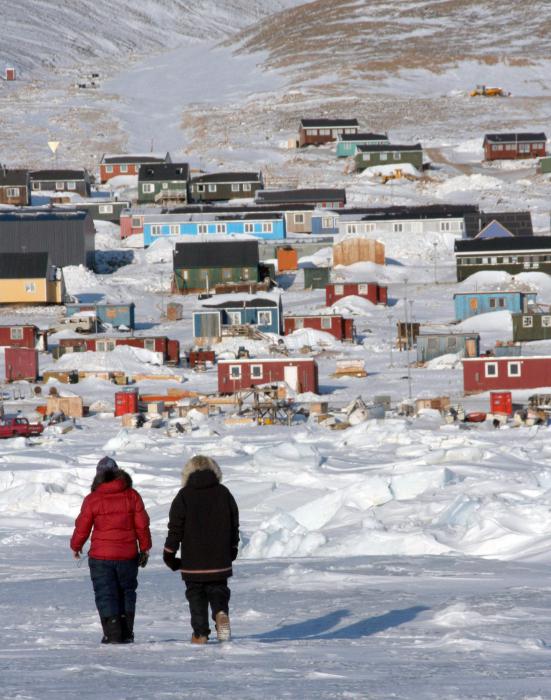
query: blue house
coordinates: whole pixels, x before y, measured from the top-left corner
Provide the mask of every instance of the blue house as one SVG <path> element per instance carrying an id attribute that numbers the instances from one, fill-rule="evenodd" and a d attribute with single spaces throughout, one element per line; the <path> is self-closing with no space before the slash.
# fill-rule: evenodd
<path id="1" fill-rule="evenodd" d="M 512 313 L 527 312 L 530 304 L 534 304 L 536 301 L 537 294 L 517 291 L 477 291 L 475 292 L 463 292 L 454 294 L 455 315 L 456 321 L 461 321 L 476 315 L 498 311 L 502 311 L 506 310 Z"/>
<path id="2" fill-rule="evenodd" d="M 95 312 L 97 318 L 102 324 L 117 328 L 135 329 L 135 304 L 132 302 L 128 304 L 88 303 L 71 303 L 66 305 L 66 315 L 71 316 L 85 312 Z"/>
<path id="3" fill-rule="evenodd" d="M 312 213 L 311 224 L 311 231 L 312 235 L 334 235 L 338 234 L 339 211 L 333 210 L 327 210 L 317 209 Z"/>
<path id="4" fill-rule="evenodd" d="M 251 297 L 238 300 L 226 300 L 217 304 L 204 304 L 202 310 L 193 312 L 193 338 L 214 337 L 224 335 L 224 331 L 233 326 L 241 326 L 248 325 L 253 326 L 259 331 L 268 333 L 281 334 L 282 330 L 281 318 L 282 314 L 281 301 L 263 297 Z"/>
<path id="5" fill-rule="evenodd" d="M 158 212 L 143 215 L 143 235 L 145 248 L 161 237 L 178 238 L 184 236 L 213 235 L 237 235 L 246 234 L 262 240 L 284 240 L 286 236 L 285 216 L 283 212 L 270 212 L 261 211 L 252 213 L 236 212 L 235 214 L 226 212 L 222 213 L 170 213 Z"/>
<path id="6" fill-rule="evenodd" d="M 342 133 L 337 136 L 336 157 L 347 157 L 356 155 L 358 146 L 371 145 L 379 145 L 388 144 L 389 140 L 387 134 L 365 133 L 358 133 L 352 134 Z"/>

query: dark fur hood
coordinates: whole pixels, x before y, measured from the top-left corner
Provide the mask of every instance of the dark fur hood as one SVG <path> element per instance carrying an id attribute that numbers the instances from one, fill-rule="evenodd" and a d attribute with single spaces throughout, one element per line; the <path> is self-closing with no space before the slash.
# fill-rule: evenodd
<path id="1" fill-rule="evenodd" d="M 121 469 L 117 469 L 116 471 L 103 471 L 97 474 L 94 479 L 91 486 L 91 492 L 95 491 L 101 484 L 110 482 L 121 477 L 125 483 L 127 488 L 132 488 L 133 484 L 131 476 L 128 473 Z"/>

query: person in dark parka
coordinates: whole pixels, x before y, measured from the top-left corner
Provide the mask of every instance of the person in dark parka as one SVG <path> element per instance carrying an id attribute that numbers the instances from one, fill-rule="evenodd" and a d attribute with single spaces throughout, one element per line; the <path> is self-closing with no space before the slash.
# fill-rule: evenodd
<path id="1" fill-rule="evenodd" d="M 149 518 L 141 497 L 132 487 L 132 480 L 129 474 L 119 468 L 115 461 L 109 457 L 104 457 L 98 463 L 90 494 L 83 501 L 70 544 L 75 558 L 79 559 L 84 545 L 91 533 L 91 545 L 88 562 L 95 595 L 95 600 L 104 632 L 102 643 L 128 643 L 134 640 L 133 630 L 135 613 L 138 566 L 145 566 L 152 545 L 149 527 Z"/>
<path id="2" fill-rule="evenodd" d="M 167 537 L 165 543 L 163 558 L 169 568 L 180 572 L 186 586 L 186 597 L 189 603 L 193 633 L 191 641 L 196 644 L 206 644 L 210 633 L 208 611 L 209 605 L 219 641 L 228 641 L 231 636 L 229 617 L 230 590 L 226 580 L 233 575 L 232 562 L 237 557 L 239 538 L 239 517 L 237 505 L 230 491 L 221 484 L 222 475 L 219 465 L 210 457 L 197 455 L 187 462 L 182 472 L 182 487 L 173 501 L 170 510 Z M 181 557 L 175 556 L 181 548 Z"/>

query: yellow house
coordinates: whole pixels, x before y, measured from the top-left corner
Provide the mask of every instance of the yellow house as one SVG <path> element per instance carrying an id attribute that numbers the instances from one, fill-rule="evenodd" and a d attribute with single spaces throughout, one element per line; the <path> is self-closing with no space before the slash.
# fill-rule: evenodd
<path id="1" fill-rule="evenodd" d="M 62 304 L 65 297 L 65 287 L 61 268 L 50 265 L 48 252 L 31 253 L 0 253 L 0 304 Z"/>

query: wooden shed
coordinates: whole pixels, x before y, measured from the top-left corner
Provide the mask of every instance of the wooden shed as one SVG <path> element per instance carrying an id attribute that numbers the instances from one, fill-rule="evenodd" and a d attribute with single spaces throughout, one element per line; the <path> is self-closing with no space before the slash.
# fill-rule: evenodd
<path id="1" fill-rule="evenodd" d="M 17 347 L 22 347 L 47 351 L 47 331 L 42 331 L 35 325 L 30 324 L 28 325 L 6 325 L 0 326 L 0 346 Z"/>
<path id="2" fill-rule="evenodd" d="M 358 236 L 347 238 L 333 245 L 333 266 L 342 265 L 346 266 L 359 262 L 371 262 L 382 265 L 385 264 L 385 245 L 380 241 Z"/>
<path id="3" fill-rule="evenodd" d="M 316 361 L 311 358 L 243 358 L 232 360 L 218 360 L 218 392 L 228 394 L 257 385 L 284 382 L 294 391 L 301 393 L 310 392 L 319 393 L 318 378 L 318 369 Z"/>
<path id="4" fill-rule="evenodd" d="M 456 354 L 461 353 L 462 356 L 469 357 L 476 357 L 479 355 L 480 337 L 477 333 L 427 332 L 423 332 L 418 334 L 416 341 L 417 345 L 417 361 L 423 363 L 447 354 Z"/>
<path id="5" fill-rule="evenodd" d="M 303 268 L 304 278 L 304 289 L 324 289 L 330 280 L 330 267 L 313 267 L 311 268 Z"/>
<path id="6" fill-rule="evenodd" d="M 343 282 L 339 283 L 329 283 L 326 287 L 326 306 L 330 306 L 341 299 L 348 296 L 357 296 L 365 299 L 375 304 L 387 305 L 387 286 L 382 286 L 375 282 Z"/>

